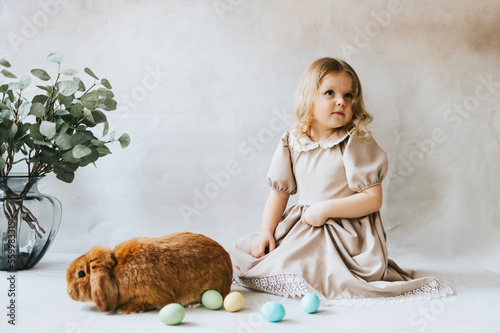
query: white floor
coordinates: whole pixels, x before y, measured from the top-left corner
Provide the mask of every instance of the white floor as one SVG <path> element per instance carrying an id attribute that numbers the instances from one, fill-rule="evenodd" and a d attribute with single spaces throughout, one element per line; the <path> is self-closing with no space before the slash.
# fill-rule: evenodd
<path id="1" fill-rule="evenodd" d="M 230 313 L 224 310 L 212 311 L 202 307 L 187 310 L 183 323 L 177 326 L 166 326 L 158 320 L 158 311 L 152 311 L 140 314 L 126 315 L 99 312 L 92 303 L 81 303 L 73 301 L 66 294 L 65 272 L 69 264 L 77 255 L 49 253 L 35 268 L 15 273 L 16 286 L 15 287 L 16 297 L 9 297 L 9 278 L 12 274 L 0 271 L 0 303 L 1 313 L 0 332 L 45 332 L 56 333 L 113 332 L 224 332 L 248 333 L 253 332 L 395 332 L 401 333 L 428 332 L 500 332 L 500 274 L 489 271 L 459 268 L 450 264 L 421 265 L 407 268 L 416 269 L 448 280 L 457 294 L 443 299 L 401 304 L 393 304 L 372 306 L 332 307 L 322 305 L 316 314 L 303 313 L 298 299 L 287 299 L 241 288 L 234 288 L 245 295 L 245 307 L 237 313 Z M 260 306 L 268 300 L 280 301 L 286 309 L 286 317 L 280 322 L 274 323 L 267 322 L 260 313 Z M 8 308 L 10 300 L 15 300 L 15 326 L 8 324 Z"/>

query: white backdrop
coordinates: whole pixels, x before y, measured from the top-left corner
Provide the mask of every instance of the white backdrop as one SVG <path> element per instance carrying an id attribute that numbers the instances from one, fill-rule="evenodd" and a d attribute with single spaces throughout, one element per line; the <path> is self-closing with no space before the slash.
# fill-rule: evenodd
<path id="1" fill-rule="evenodd" d="M 133 236 L 157 236 L 183 230 L 205 233 L 228 248 L 240 236 L 259 229 L 262 209 L 268 192 L 266 175 L 271 156 L 283 131 L 290 126 L 293 93 L 303 71 L 315 59 L 326 56 L 342 57 L 355 68 L 363 84 L 366 104 L 376 119 L 370 129 L 390 158 L 390 172 L 384 184 L 385 195 L 382 216 L 388 235 L 390 256 L 404 258 L 403 267 L 411 260 L 478 262 L 486 269 L 498 271 L 499 210 L 500 74 L 499 66 L 500 4 L 497 0 L 467 1 L 361 0 L 303 1 L 181 0 L 175 1 L 147 0 L 86 1 L 54 0 L 24 1 L 0 0 L 0 54 L 7 54 L 14 73 L 27 74 L 31 68 L 40 67 L 52 73 L 58 69 L 45 58 L 51 51 L 65 54 L 64 67 L 77 69 L 84 78 L 83 67 L 89 67 L 99 76 L 109 78 L 118 101 L 118 109 L 110 118 L 112 130 L 129 133 L 133 142 L 127 149 L 112 147 L 113 154 L 98 161 L 97 166 L 80 169 L 73 184 L 65 184 L 51 176 L 42 182 L 41 191 L 58 197 L 63 205 L 62 225 L 51 251 L 81 253 L 98 244 L 113 246 Z"/>

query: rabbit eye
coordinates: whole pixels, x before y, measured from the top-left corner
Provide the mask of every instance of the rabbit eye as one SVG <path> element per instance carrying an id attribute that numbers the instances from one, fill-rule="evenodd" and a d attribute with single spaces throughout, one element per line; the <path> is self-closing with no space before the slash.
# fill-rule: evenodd
<path id="1" fill-rule="evenodd" d="M 79 271 L 78 273 L 78 277 L 81 278 L 85 277 L 86 275 L 84 271 Z"/>

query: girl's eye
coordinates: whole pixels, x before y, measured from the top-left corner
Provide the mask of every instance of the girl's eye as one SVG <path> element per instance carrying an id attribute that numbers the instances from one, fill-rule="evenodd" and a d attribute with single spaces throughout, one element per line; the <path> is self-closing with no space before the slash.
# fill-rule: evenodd
<path id="1" fill-rule="evenodd" d="M 344 96 L 349 99 L 353 99 L 353 95 L 350 93 L 348 93 Z"/>
<path id="2" fill-rule="evenodd" d="M 334 94 L 333 90 L 329 90 L 325 93 L 328 95 L 334 95 Z"/>

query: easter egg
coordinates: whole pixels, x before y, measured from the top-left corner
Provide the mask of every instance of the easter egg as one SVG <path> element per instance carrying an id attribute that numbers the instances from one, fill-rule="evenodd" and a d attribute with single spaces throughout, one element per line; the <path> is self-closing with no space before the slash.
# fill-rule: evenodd
<path id="1" fill-rule="evenodd" d="M 214 290 L 208 290 L 203 293 L 202 298 L 202 304 L 207 308 L 211 310 L 216 310 L 220 309 L 223 303 L 223 299 L 221 295 L 218 291 Z"/>
<path id="2" fill-rule="evenodd" d="M 231 292 L 226 296 L 224 300 L 223 305 L 226 310 L 230 312 L 234 312 L 238 311 L 243 307 L 244 303 L 244 298 L 242 294 L 238 292 Z"/>
<path id="3" fill-rule="evenodd" d="M 312 293 L 308 294 L 307 294 L 302 298 L 301 302 L 301 306 L 304 311 L 310 314 L 314 313 L 318 310 L 320 305 L 320 301 L 317 295 Z"/>
<path id="4" fill-rule="evenodd" d="M 176 325 L 180 323 L 181 323 L 185 316 L 185 308 L 181 305 L 176 303 L 172 303 L 163 307 L 159 312 L 159 320 L 168 325 Z"/>
<path id="5" fill-rule="evenodd" d="M 277 322 L 281 320 L 282 320 L 286 313 L 284 308 L 280 303 L 273 301 L 269 301 L 271 302 L 266 302 L 261 308 L 261 312 L 262 314 L 268 321 L 273 322 Z"/>

